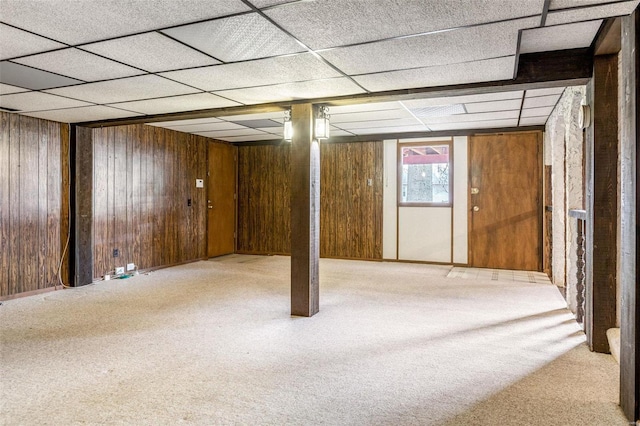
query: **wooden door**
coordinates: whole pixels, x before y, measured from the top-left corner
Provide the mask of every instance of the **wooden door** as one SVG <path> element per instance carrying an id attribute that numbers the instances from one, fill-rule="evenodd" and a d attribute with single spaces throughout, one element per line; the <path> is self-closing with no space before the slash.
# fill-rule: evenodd
<path id="1" fill-rule="evenodd" d="M 518 133 L 470 136 L 469 141 L 469 266 L 478 267 L 538 271 L 542 270 L 542 207 L 541 156 L 542 136 L 541 132 Z"/>
<path id="2" fill-rule="evenodd" d="M 208 180 L 207 184 L 208 230 L 208 257 L 213 257 L 233 253 L 235 249 L 236 203 L 236 152 L 237 148 L 231 145 L 220 143 L 210 143 L 208 150 Z"/>

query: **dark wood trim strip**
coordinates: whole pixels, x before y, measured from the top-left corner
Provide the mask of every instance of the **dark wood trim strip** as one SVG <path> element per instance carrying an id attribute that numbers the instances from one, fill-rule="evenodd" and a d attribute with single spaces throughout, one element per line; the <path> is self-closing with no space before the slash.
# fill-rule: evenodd
<path id="1" fill-rule="evenodd" d="M 72 179 L 71 183 L 73 236 L 71 240 L 72 249 L 73 278 L 72 282 L 73 286 L 80 286 L 92 283 L 93 279 L 93 161 L 93 145 L 92 130 L 89 128 L 72 126 L 72 140 L 71 145 L 72 159 Z"/>

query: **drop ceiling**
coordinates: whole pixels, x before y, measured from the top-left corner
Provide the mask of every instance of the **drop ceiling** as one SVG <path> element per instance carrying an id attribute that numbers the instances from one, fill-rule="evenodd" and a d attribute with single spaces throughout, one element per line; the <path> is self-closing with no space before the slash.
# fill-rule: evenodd
<path id="1" fill-rule="evenodd" d="M 81 122 L 269 103 L 365 94 L 372 92 L 508 80 L 514 77 L 518 54 L 590 47 L 605 18 L 630 14 L 640 0 L 452 0 L 428 2 L 421 0 L 84 0 L 0 0 L 0 108 L 31 116 L 65 122 Z M 330 107 L 332 135 L 343 136 L 543 125 L 560 97 L 563 87 L 467 96 L 426 99 Z M 158 126 L 233 142 L 281 139 L 282 112 L 154 123 Z"/>

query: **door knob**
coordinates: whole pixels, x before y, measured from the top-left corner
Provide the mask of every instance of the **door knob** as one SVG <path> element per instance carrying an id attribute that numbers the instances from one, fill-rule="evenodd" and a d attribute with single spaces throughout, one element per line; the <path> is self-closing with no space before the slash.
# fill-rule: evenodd
<path id="1" fill-rule="evenodd" d="M 475 212 L 477 212 L 481 209 L 477 206 L 473 206 L 473 211 Z"/>

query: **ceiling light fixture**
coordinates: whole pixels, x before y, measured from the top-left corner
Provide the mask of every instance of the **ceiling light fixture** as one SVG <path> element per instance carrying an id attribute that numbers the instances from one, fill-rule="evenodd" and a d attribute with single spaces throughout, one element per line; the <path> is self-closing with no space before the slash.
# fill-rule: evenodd
<path id="1" fill-rule="evenodd" d="M 316 108 L 316 113 L 314 119 L 314 138 L 318 140 L 329 139 L 330 125 L 329 117 L 328 111 L 329 111 L 328 107 L 324 106 L 320 106 Z"/>
<path id="2" fill-rule="evenodd" d="M 292 141 L 293 133 L 293 126 L 291 118 L 291 109 L 286 109 L 284 112 L 284 126 L 283 137 L 285 141 L 290 142 Z"/>

